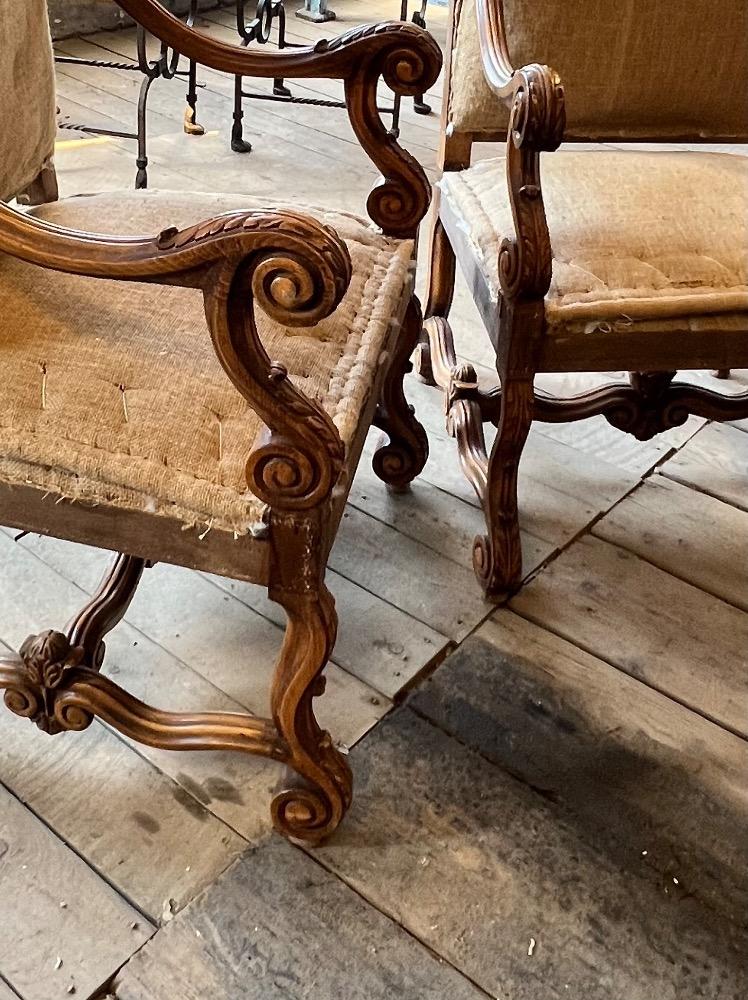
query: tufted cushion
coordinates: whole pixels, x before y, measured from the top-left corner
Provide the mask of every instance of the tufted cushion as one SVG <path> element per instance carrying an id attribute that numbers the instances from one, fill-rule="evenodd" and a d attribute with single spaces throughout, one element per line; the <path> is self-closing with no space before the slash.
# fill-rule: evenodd
<path id="1" fill-rule="evenodd" d="M 510 57 L 515 68 L 534 62 L 551 65 L 560 75 L 566 91 L 568 137 L 635 136 L 662 139 L 689 136 L 748 137 L 748 4 L 743 0 L 689 0 L 688 4 L 645 0 L 503 0 Z M 487 85 L 482 70 L 474 0 L 453 0 L 456 12 L 450 83 L 449 121 L 459 131 L 493 131 L 506 128 L 508 114 Z"/>
<path id="2" fill-rule="evenodd" d="M 56 131 L 54 67 L 48 21 L 46 0 L 0 0 L 0 201 L 8 201 L 24 190 L 36 177 L 47 159 L 52 155 Z"/>
<path id="3" fill-rule="evenodd" d="M 666 319 L 687 316 L 718 317 L 744 311 L 748 330 L 748 157 L 723 154 L 680 152 L 557 152 L 542 157 L 543 191 L 554 259 L 552 283 L 546 301 L 546 315 L 552 333 L 581 324 L 587 329 L 607 329 L 607 322 Z M 503 158 L 484 161 L 460 173 L 446 173 L 440 184 L 445 205 L 466 237 L 495 301 L 499 295 L 498 256 L 501 238 L 514 233 Z"/>
<path id="4" fill-rule="evenodd" d="M 0 452 L 0 482 L 24 482 L 71 497 L 157 513 L 244 533 L 263 516 L 263 507 L 247 490 L 243 469 L 262 424 L 229 380 L 214 354 L 199 290 L 114 282 L 57 274 L 0 255 Z M 334 227 L 349 246 L 354 274 L 349 290 L 335 314 L 312 328 L 284 328 L 257 311 L 260 334 L 271 359 L 286 366 L 294 383 L 328 410 L 346 444 L 353 438 L 368 399 L 395 314 L 410 283 L 412 243 L 383 238 L 355 217 L 311 209 L 311 213 Z M 268 207 L 255 197 L 131 192 L 72 199 L 36 209 L 34 214 L 53 223 L 85 231 L 134 235 L 190 225 L 229 210 Z"/>

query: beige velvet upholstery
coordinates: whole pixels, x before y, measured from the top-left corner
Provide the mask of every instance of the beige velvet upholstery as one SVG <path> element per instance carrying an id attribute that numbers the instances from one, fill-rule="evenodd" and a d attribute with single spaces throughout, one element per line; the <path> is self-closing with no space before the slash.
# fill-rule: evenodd
<path id="1" fill-rule="evenodd" d="M 748 332 L 748 158 L 726 154 L 679 152 L 558 151 L 543 158 L 543 189 L 554 260 L 552 284 L 545 303 L 550 334 L 559 336 L 571 328 L 602 333 L 652 319 L 663 322 L 687 319 L 705 329 L 738 320 Z M 515 234 L 506 188 L 504 158 L 483 161 L 463 172 L 447 173 L 441 181 L 443 209 L 471 251 L 495 301 L 499 295 L 498 255 L 502 237 Z"/>
<path id="2" fill-rule="evenodd" d="M 0 452 L 0 482 L 29 484 L 70 497 L 181 518 L 187 524 L 203 524 L 244 533 L 262 518 L 263 507 L 246 489 L 244 465 L 263 425 L 229 381 L 214 354 L 204 314 L 202 294 L 195 290 L 104 281 L 57 274 L 0 255 Z M 326 408 L 347 444 L 356 433 L 405 291 L 410 291 L 412 242 L 385 239 L 355 217 L 309 209 L 347 241 L 355 272 L 348 292 L 334 315 L 313 328 L 284 328 L 257 311 L 259 329 L 270 358 L 286 366 L 295 385 Z M 54 223 L 86 231 L 128 235 L 156 234 L 169 225 L 186 226 L 232 209 L 267 207 L 266 203 L 249 197 L 132 192 L 73 199 L 36 209 L 35 215 Z"/>
<path id="3" fill-rule="evenodd" d="M 46 0 L 0 0 L 0 201 L 8 201 L 24 190 L 36 177 L 53 152 L 56 129 L 56 117 L 54 69 Z"/>
<path id="4" fill-rule="evenodd" d="M 637 137 L 748 137 L 748 3 L 744 0 L 690 0 L 686 3 L 638 0 L 503 0 L 510 55 L 516 69 L 532 61 L 550 65 L 560 74 L 566 94 L 568 138 Z M 486 84 L 482 69 L 474 0 L 454 0 L 456 21 L 450 83 L 449 122 L 458 131 L 494 131 L 506 128 L 507 112 Z"/>

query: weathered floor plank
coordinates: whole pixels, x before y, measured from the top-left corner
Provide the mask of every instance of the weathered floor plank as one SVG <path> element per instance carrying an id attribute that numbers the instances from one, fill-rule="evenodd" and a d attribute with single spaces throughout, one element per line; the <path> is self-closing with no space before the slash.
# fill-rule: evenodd
<path id="1" fill-rule="evenodd" d="M 596 538 L 584 537 L 564 552 L 511 601 L 510 606 L 524 617 L 614 665 L 732 731 L 744 736 L 748 735 L 748 619 L 743 612 L 666 573 L 633 554 Z"/>
<path id="2" fill-rule="evenodd" d="M 748 921 L 748 744 L 606 663 L 502 608 L 457 650 L 411 698 L 411 707 L 558 805 L 577 826 L 581 840 L 599 845 L 621 868 L 637 877 L 642 867 L 654 869 L 661 877 L 662 892 L 676 900 L 692 895 L 713 910 L 743 925 Z"/>
<path id="3" fill-rule="evenodd" d="M 748 612 L 748 513 L 693 489 L 689 489 L 659 475 L 646 481 L 592 527 L 592 534 L 635 553 L 660 568 Z"/>
<path id="4" fill-rule="evenodd" d="M 0 1000 L 20 1000 L 19 994 L 14 991 L 0 978 Z"/>
<path id="5" fill-rule="evenodd" d="M 492 996 L 520 1000 L 609 1000 L 613 997 L 629 1000 L 697 1000 L 742 1000 L 748 987 L 748 970 L 744 962 L 747 934 L 687 896 L 678 899 L 664 892 L 660 874 L 644 865 L 637 871 L 623 870 L 602 844 L 581 838 L 579 825 L 559 807 L 405 708 L 383 722 L 352 755 L 358 778 L 357 797 L 346 824 L 335 841 L 319 849 L 315 857 Z"/>
<path id="6" fill-rule="evenodd" d="M 453 639 L 462 639 L 490 610 L 490 606 L 484 601 L 472 571 L 453 562 L 414 540 L 398 534 L 381 522 L 349 506 L 344 515 L 337 540 L 330 557 L 330 566 L 340 575 L 353 580 L 433 629 Z M 414 586 L 413 571 L 418 566 L 418 583 Z"/>
<path id="7" fill-rule="evenodd" d="M 748 510 L 748 437 L 743 430 L 726 424 L 710 424 L 698 433 L 691 441 L 663 466 L 661 470 L 664 475 L 686 485 L 691 486 L 744 510 Z"/>
<path id="8" fill-rule="evenodd" d="M 71 984 L 79 997 L 90 997 L 150 937 L 154 929 L 146 921 L 5 789 L 0 785 L 0 966 L 3 976 L 23 1000 L 67 1000 Z"/>
<path id="9" fill-rule="evenodd" d="M 274 840 L 249 853 L 208 892 L 160 932 L 124 969 L 115 987 L 116 1000 L 288 1000 L 442 1000 L 484 1000 L 485 994 L 423 948 L 401 929 L 297 849 Z"/>
<path id="10" fill-rule="evenodd" d="M 333 661 L 388 698 L 393 698 L 444 649 L 448 641 L 445 637 L 355 583 L 329 570 L 326 583 L 335 597 L 339 623 L 338 636 L 333 654 Z M 265 589 L 238 581 L 210 576 L 211 582 L 235 596 L 238 600 L 280 626 L 285 626 L 285 616 L 281 607 L 268 599 Z"/>

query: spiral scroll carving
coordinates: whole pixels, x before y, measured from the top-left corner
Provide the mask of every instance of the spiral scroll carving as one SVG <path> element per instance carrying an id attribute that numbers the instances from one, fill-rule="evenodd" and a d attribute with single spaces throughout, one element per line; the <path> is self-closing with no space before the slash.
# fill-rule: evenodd
<path id="1" fill-rule="evenodd" d="M 266 355 L 257 327 L 253 309 L 259 307 L 275 321 L 286 326 L 311 326 L 330 315 L 344 297 L 353 271 L 348 250 L 334 231 L 308 216 L 286 211 L 267 213 L 234 213 L 185 233 L 165 236 L 165 245 L 185 247 L 215 237 L 217 229 L 237 236 L 237 253 L 223 260 L 205 291 L 207 313 L 217 357 L 236 387 L 269 429 L 265 439 L 254 448 L 246 463 L 246 481 L 252 493 L 275 511 L 300 511 L 319 504 L 329 495 L 339 475 L 344 459 L 344 446 L 332 419 L 319 405 L 294 386 L 285 368 Z"/>
<path id="2" fill-rule="evenodd" d="M 510 131 L 514 145 L 519 148 L 525 145 L 532 147 L 535 151 L 552 151 L 558 148 L 563 138 L 566 121 L 564 92 L 559 75 L 547 65 L 530 64 L 518 72 L 519 83 L 515 96 L 510 124 Z"/>
<path id="3" fill-rule="evenodd" d="M 556 149 L 562 140 L 565 123 L 564 95 L 558 75 L 546 66 L 532 64 L 515 74 L 516 84 L 509 122 L 510 140 L 507 145 L 507 174 L 510 198 L 515 226 L 516 238 L 504 238 L 499 249 L 499 278 L 503 295 L 508 299 L 541 298 L 547 293 L 552 277 L 552 251 L 543 202 L 540 172 L 540 151 Z"/>
<path id="4" fill-rule="evenodd" d="M 379 44 L 366 49 L 370 56 L 378 61 L 378 69 L 391 89 L 402 96 L 415 96 L 430 88 L 436 81 L 441 67 L 442 57 L 441 51 L 433 36 L 414 24 L 404 21 L 364 24 L 331 40 L 321 40 L 315 47 L 316 53 L 331 53 L 370 39 Z"/>
<path id="5" fill-rule="evenodd" d="M 423 198 L 420 189 L 407 183 L 400 179 L 390 177 L 380 179 L 369 194 L 367 201 L 367 213 L 386 233 L 408 235 L 415 232 L 425 213 Z"/>
<path id="6" fill-rule="evenodd" d="M 274 827 L 285 836 L 293 840 L 318 843 L 331 833 L 339 824 L 342 813 L 350 806 L 352 778 L 350 769 L 345 761 L 334 748 L 329 733 L 323 731 L 316 752 L 317 763 L 323 767 L 320 774 L 324 774 L 324 783 L 318 787 L 302 786 L 280 792 L 272 802 L 271 810 Z"/>
<path id="7" fill-rule="evenodd" d="M 253 450 L 246 467 L 246 479 L 255 496 L 264 502 L 288 510 L 304 510 L 322 501 L 334 485 L 332 467 L 319 459 L 312 451 L 300 448 L 280 435 L 273 435 L 269 443 Z M 337 446 L 338 442 L 331 439 L 329 443 L 336 459 L 342 463 L 343 453 Z M 321 420 L 317 426 L 322 436 L 328 428 Z"/>
<path id="8" fill-rule="evenodd" d="M 21 679 L 6 688 L 4 699 L 6 707 L 16 715 L 34 721 L 41 730 L 53 735 L 68 729 L 82 730 L 91 724 L 92 718 L 90 714 L 76 711 L 71 713 L 57 712 L 58 702 L 70 677 L 81 664 L 84 654 L 83 647 L 73 647 L 65 634 L 49 630 L 27 639 L 20 648 Z"/>

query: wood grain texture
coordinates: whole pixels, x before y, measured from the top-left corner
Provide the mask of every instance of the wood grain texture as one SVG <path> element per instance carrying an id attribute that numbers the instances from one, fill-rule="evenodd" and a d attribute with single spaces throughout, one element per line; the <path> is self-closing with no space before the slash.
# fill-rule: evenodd
<path id="1" fill-rule="evenodd" d="M 154 568 L 133 603 L 128 621 L 227 694 L 233 700 L 256 714 L 267 715 L 271 678 L 283 635 L 282 630 L 198 574 L 163 565 Z M 332 664 L 328 667 L 326 696 L 318 702 L 321 717 L 333 728 L 335 739 L 352 746 L 389 709 L 389 700 L 349 673 Z"/>
<path id="2" fill-rule="evenodd" d="M 748 736 L 748 672 L 745 668 L 748 645 L 748 620 L 743 612 L 668 574 L 627 551 L 595 538 L 586 537 L 575 543 L 512 600 L 511 607 L 526 618 L 572 642 L 736 733 Z"/>
<path id="3" fill-rule="evenodd" d="M 0 1000 L 19 1000 L 19 995 L 14 991 L 0 978 Z"/>
<path id="4" fill-rule="evenodd" d="M 349 1000 L 439 1000 L 482 1000 L 485 995 L 316 863 L 288 846 L 274 841 L 251 852 L 223 876 L 211 890 L 153 938 L 152 946 L 142 950 L 119 976 L 114 992 L 116 1000 L 244 1000 L 307 1000 L 345 998 Z"/>
<path id="5" fill-rule="evenodd" d="M 155 922 L 159 922 L 166 903 L 172 899 L 177 910 L 208 886 L 244 848 L 247 843 L 208 812 L 201 804 L 184 795 L 179 785 L 169 780 L 115 736 L 97 723 L 83 734 L 73 734 L 54 743 L 42 738 L 26 720 L 7 719 L 4 712 L 0 726 L 3 748 L 2 780 L 9 788 L 126 897 L 130 899 Z"/>
<path id="6" fill-rule="evenodd" d="M 365 589 L 333 572 L 328 572 L 327 582 L 336 599 L 340 620 L 339 633 L 333 656 L 333 662 L 367 685 L 369 699 L 384 694 L 383 707 L 444 648 L 447 638 Z M 184 610 L 194 601 L 207 600 L 205 584 L 189 580 L 189 575 L 179 573 L 180 584 L 172 596 L 170 587 L 157 585 L 152 595 L 157 617 L 169 638 L 185 640 L 176 652 L 185 663 L 190 664 L 191 629 L 196 629 L 196 635 L 221 629 L 208 622 L 190 622 Z M 107 562 L 108 554 L 93 548 L 37 536 L 28 536 L 19 543 L 62 574 L 90 593 Z M 209 576 L 210 583 L 281 628 L 285 623 L 283 608 L 268 599 L 265 588 L 218 576 Z M 336 723 L 343 728 L 341 741 L 353 743 L 365 729 L 364 719 L 370 719 L 372 700 L 363 715 L 351 714 L 351 702 L 346 707 L 345 718 Z M 235 606 L 229 613 L 229 621 L 236 623 L 242 636 L 252 633 L 256 616 L 252 613 L 243 613 Z M 269 634 L 267 664 L 279 641 L 279 635 L 260 620 L 256 625 L 258 641 Z M 337 689 L 336 677 L 344 687 L 348 682 L 344 672 L 332 667 L 331 692 Z M 218 658 L 208 650 L 207 657 L 208 687 L 219 683 L 208 666 Z M 408 506 L 408 494 L 392 499 L 393 508 Z M 163 568 L 155 574 L 158 582 L 171 577 L 175 571 Z M 152 701 L 159 693 L 156 687 L 146 697 L 138 684 L 139 697 Z M 335 723 L 338 705 L 331 705 L 330 723 Z M 146 634 L 151 629 L 147 620 L 139 621 Z M 397 535 L 393 531 L 391 545 L 397 546 Z M 202 704 L 198 699 L 184 708 Z M 380 484 L 376 493 L 385 494 Z M 241 706 L 233 701 L 234 711 Z"/>
<path id="7" fill-rule="evenodd" d="M 369 439 L 349 497 L 350 505 L 396 529 L 399 533 L 421 543 L 428 548 L 467 568 L 472 566 L 471 550 L 473 537 L 483 524 L 482 514 L 470 499 L 469 487 L 460 473 L 453 443 L 442 436 L 444 423 L 442 419 L 438 434 L 430 426 L 428 431 L 432 456 L 421 476 L 415 481 L 407 494 L 394 496 L 378 488 L 378 481 L 367 460 L 373 452 L 373 441 Z M 523 529 L 522 538 L 525 563 L 529 570 L 534 569 L 555 550 L 555 545 L 546 539 L 538 537 Z M 417 398 L 412 378 L 405 387 L 409 397 Z M 416 412 L 421 415 L 421 406 L 419 401 Z"/>
<path id="8" fill-rule="evenodd" d="M 0 965 L 3 976 L 23 1000 L 67 1000 L 71 983 L 79 996 L 88 997 L 98 990 L 155 931 L 140 914 L 117 895 L 97 874 L 1 785 L 0 788 Z"/>
<path id="9" fill-rule="evenodd" d="M 748 612 L 748 513 L 693 489 L 689 489 L 660 475 L 646 481 L 605 516 L 591 529 L 594 535 L 635 553 L 660 568 Z"/>
<path id="10" fill-rule="evenodd" d="M 124 622 L 108 638 L 105 672 L 143 701 L 177 711 L 238 712 L 245 707 L 213 684 L 212 664 L 224 664 L 210 644 L 218 641 L 220 651 L 233 642 L 239 661 L 226 660 L 222 670 L 244 693 L 253 684 L 262 711 L 268 713 L 271 666 L 283 632 L 195 573 L 180 574 L 181 585 L 170 588 L 159 586 L 158 571 L 178 572 L 166 566 L 151 571 L 155 586 L 147 595 L 142 610 L 146 627 L 152 624 L 167 645 L 170 637 L 181 656 L 205 657 L 202 665 L 208 679 L 134 626 Z M 232 859 L 231 844 L 223 843 L 224 822 L 252 843 L 268 834 L 270 827 L 266 804 L 283 771 L 276 763 L 220 752 L 194 753 L 166 751 L 130 742 L 135 762 L 144 757 L 171 780 L 163 785 L 166 813 L 173 809 L 178 819 L 182 807 L 196 820 L 196 836 L 210 836 L 216 843 L 206 853 L 205 865 L 212 865 L 219 856 L 224 862 L 213 869 L 212 878 Z M 16 561 L 8 563 L 19 580 L 19 603 L 14 616 L 20 636 L 29 624 L 30 597 L 40 586 L 45 598 L 36 597 L 39 619 L 64 621 L 70 609 L 82 601 L 81 591 L 27 551 L 26 547 L 91 588 L 107 555 L 96 550 L 58 541 L 28 537 L 16 546 L 0 531 L 0 542 Z M 354 742 L 390 704 L 386 698 L 334 667 L 327 697 L 320 700 L 321 718 L 341 742 Z M 174 841 L 185 849 L 187 858 L 177 851 L 147 892 L 157 896 L 163 883 L 171 879 L 177 887 L 186 880 L 201 880 L 206 869 L 191 861 L 193 849 L 180 835 L 178 823 Z M 259 681 L 246 669 L 236 669 L 236 662 L 252 663 L 258 636 L 252 629 L 253 619 L 273 636 Z M 122 873 L 122 878 L 146 883 L 151 869 L 144 856 L 136 852 Z M 206 593 L 218 602 L 215 621 L 197 614 L 198 631 L 190 632 L 193 622 L 184 608 L 204 608 L 200 597 Z M 241 619 L 238 624 L 229 613 L 224 617 L 239 628 L 234 639 L 220 627 L 225 604 L 235 605 Z M 41 743 L 35 749 L 45 751 L 53 768 L 55 747 Z M 116 842 L 123 833 L 115 824 L 111 832 Z M 211 814 L 223 821 L 213 831 Z M 152 814 L 160 808 L 153 805 L 141 812 Z M 141 874 L 131 871 L 133 865 L 140 865 Z M 344 680 L 336 684 L 335 672 Z M 166 839 L 170 827 L 159 836 Z M 29 727 L 28 739 L 35 735 Z M 154 612 L 148 617 L 149 603 Z"/>
<path id="11" fill-rule="evenodd" d="M 409 538 L 398 536 L 397 548 L 391 547 L 392 532 L 387 526 L 350 506 L 341 523 L 338 539 L 330 557 L 330 566 L 342 576 L 352 579 L 440 633 L 452 639 L 462 638 L 488 613 L 489 607 L 482 599 L 471 572 Z M 412 575 L 414 565 L 419 567 L 419 582 L 414 586 Z"/>
<path id="12" fill-rule="evenodd" d="M 353 755 L 359 778 L 356 803 L 338 837 L 314 855 L 361 894 L 462 971 L 489 995 L 521 1000 L 551 1000 L 571 996 L 592 1000 L 708 997 L 712 1000 L 737 1000 L 743 996 L 748 982 L 744 959 L 746 935 L 688 897 L 675 901 L 664 892 L 659 874 L 645 868 L 637 873 L 622 869 L 601 845 L 580 840 L 578 824 L 557 806 L 405 708 L 383 723 Z"/>
<path id="13" fill-rule="evenodd" d="M 677 481 L 694 487 L 744 510 L 748 510 L 748 438 L 743 430 L 728 425 L 712 424 L 702 430 L 682 449 L 671 459 L 662 466 L 663 474 Z"/>
<path id="14" fill-rule="evenodd" d="M 355 583 L 332 572 L 327 573 L 327 583 L 335 598 L 340 621 L 338 637 L 333 654 L 333 661 L 378 692 L 392 699 L 445 648 L 448 639 Z M 284 623 L 283 610 L 269 599 L 261 588 L 220 577 L 210 577 L 212 583 L 279 626 Z M 410 495 L 396 497 L 395 504 L 406 503 Z M 397 545 L 397 537 L 393 534 L 393 545 Z"/>
<path id="15" fill-rule="evenodd" d="M 748 842 L 743 834 L 748 820 L 748 743 L 578 648 L 502 608 L 454 653 L 410 700 L 412 708 L 556 804 L 576 827 L 580 841 L 604 850 L 623 871 L 638 879 L 642 871 L 659 876 L 662 893 L 676 901 L 691 895 L 716 912 L 741 925 L 748 923 Z"/>

